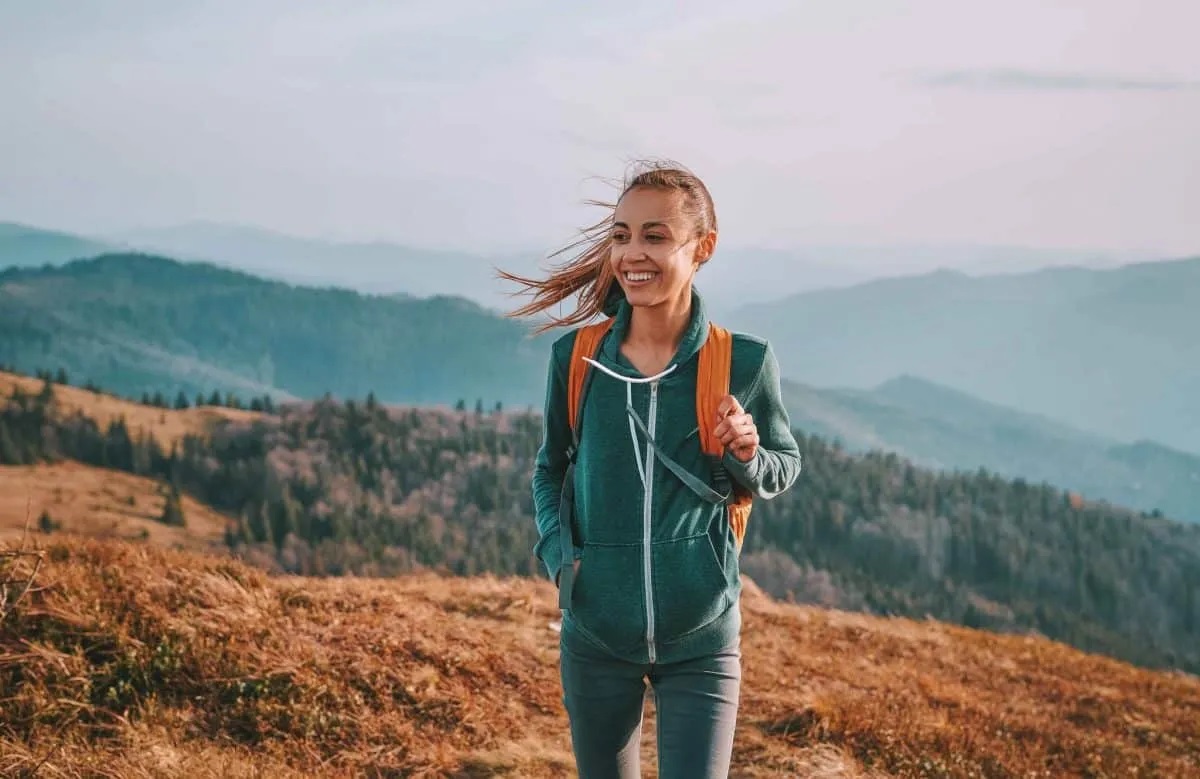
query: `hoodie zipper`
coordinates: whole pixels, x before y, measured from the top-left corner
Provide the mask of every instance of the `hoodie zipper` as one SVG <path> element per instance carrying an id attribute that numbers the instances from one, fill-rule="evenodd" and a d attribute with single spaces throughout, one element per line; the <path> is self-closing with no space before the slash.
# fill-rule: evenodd
<path id="1" fill-rule="evenodd" d="M 651 548 L 651 521 L 652 515 L 654 451 L 651 445 L 655 436 L 657 411 L 658 381 L 653 381 L 650 386 L 650 400 L 648 418 L 648 429 L 650 440 L 647 444 L 646 451 L 645 483 L 643 513 L 643 560 L 645 583 L 645 602 L 647 618 L 647 627 L 646 638 L 648 650 L 648 661 L 652 664 L 656 663 L 654 601 L 652 579 Z"/>

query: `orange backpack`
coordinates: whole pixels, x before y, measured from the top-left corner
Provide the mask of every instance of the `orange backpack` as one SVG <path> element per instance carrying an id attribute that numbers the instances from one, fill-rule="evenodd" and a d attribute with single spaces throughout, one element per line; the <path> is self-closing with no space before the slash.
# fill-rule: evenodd
<path id="1" fill-rule="evenodd" d="M 731 478 L 721 463 L 724 447 L 715 435 L 717 409 L 722 398 L 729 393 L 732 352 L 732 333 L 710 322 L 709 335 L 700 350 L 696 391 L 696 404 L 699 435 L 702 450 L 713 460 L 713 477 L 719 491 L 729 496 L 726 502 L 729 520 L 739 551 L 743 542 L 752 506 L 752 494 Z M 568 387 L 568 414 L 574 440 L 578 442 L 578 427 L 586 379 L 591 367 L 582 357 L 594 358 L 604 336 L 612 326 L 613 320 L 609 319 L 596 324 L 582 327 L 578 330 L 569 366 Z"/>

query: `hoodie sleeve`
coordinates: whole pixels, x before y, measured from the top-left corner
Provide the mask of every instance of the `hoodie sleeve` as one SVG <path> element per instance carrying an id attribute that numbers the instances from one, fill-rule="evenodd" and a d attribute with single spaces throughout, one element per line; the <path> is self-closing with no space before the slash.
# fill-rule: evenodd
<path id="1" fill-rule="evenodd" d="M 562 484 L 568 464 L 567 453 L 571 440 L 567 406 L 567 357 L 563 356 L 564 349 L 569 350 L 571 346 L 570 338 L 562 338 L 551 349 L 545 395 L 542 442 L 536 457 L 532 481 L 533 499 L 538 538 L 533 551 L 544 566 L 551 580 L 557 582 L 562 556 L 559 535 L 559 512 Z"/>
<path id="2" fill-rule="evenodd" d="M 798 478 L 801 468 L 801 457 L 798 445 L 792 433 L 789 416 L 783 404 L 778 363 L 770 343 L 764 343 L 762 362 L 757 375 L 746 391 L 744 398 L 738 398 L 744 408 L 752 417 L 760 438 L 759 446 L 753 458 L 743 463 L 727 450 L 723 456 L 723 460 L 732 477 L 759 498 L 770 499 L 789 489 Z"/>

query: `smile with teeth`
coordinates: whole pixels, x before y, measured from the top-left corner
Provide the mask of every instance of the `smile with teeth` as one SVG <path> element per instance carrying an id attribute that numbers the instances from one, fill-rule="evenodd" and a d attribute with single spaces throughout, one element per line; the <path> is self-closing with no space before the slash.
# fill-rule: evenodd
<path id="1" fill-rule="evenodd" d="M 627 282 L 638 283 L 651 281 L 657 274 L 654 272 L 647 271 L 641 272 L 627 272 L 623 275 Z"/>

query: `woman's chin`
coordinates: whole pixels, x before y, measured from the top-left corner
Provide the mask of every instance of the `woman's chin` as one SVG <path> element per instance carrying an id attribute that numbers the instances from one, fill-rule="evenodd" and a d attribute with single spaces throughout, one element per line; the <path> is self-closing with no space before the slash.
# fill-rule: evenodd
<path id="1" fill-rule="evenodd" d="M 626 298 L 630 305 L 634 307 L 649 307 L 657 305 L 662 302 L 661 295 L 657 295 L 647 290 L 634 290 L 632 291 L 626 290 Z"/>

